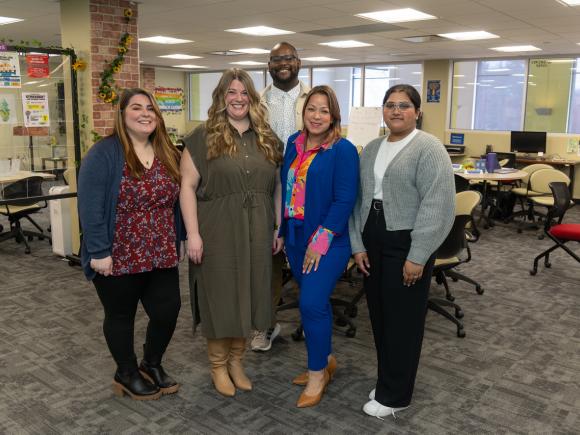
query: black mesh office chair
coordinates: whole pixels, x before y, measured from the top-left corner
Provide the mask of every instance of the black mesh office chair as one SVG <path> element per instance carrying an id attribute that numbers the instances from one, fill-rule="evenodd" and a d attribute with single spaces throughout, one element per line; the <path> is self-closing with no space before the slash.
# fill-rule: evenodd
<path id="1" fill-rule="evenodd" d="M 0 213 L 8 218 L 10 225 L 10 230 L 5 233 L 0 234 L 0 242 L 14 238 L 17 243 L 24 243 L 25 247 L 25 253 L 30 254 L 31 250 L 28 241 L 32 241 L 33 237 L 37 237 L 41 240 L 47 236 L 40 227 L 29 215 L 36 213 L 42 209 L 47 207 L 47 201 L 41 204 L 33 200 L 26 200 L 26 198 L 33 197 L 42 196 L 42 186 L 43 178 L 38 176 L 31 176 L 17 181 L 7 185 L 2 189 L 2 198 L 20 200 L 13 205 L 5 205 L 0 208 Z M 38 229 L 38 232 L 23 230 L 19 221 L 24 218 L 26 219 Z"/>

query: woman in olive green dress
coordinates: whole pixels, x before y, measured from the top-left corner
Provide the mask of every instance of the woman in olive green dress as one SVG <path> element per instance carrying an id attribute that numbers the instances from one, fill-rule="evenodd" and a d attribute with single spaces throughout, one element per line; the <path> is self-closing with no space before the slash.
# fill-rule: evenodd
<path id="1" fill-rule="evenodd" d="M 233 397 L 236 388 L 246 391 L 252 390 L 251 381 L 247 378 L 241 363 L 246 346 L 246 338 L 252 330 L 265 330 L 271 326 L 271 256 L 282 249 L 282 242 L 277 237 L 277 229 L 280 219 L 280 187 L 279 166 L 281 159 L 281 143 L 267 123 L 266 113 L 249 75 L 239 68 L 225 71 L 212 95 L 213 100 L 208 112 L 208 120 L 193 131 L 185 140 L 186 149 L 181 160 L 182 181 L 180 202 L 187 232 L 187 251 L 190 261 L 190 287 L 195 324 L 198 304 L 203 336 L 208 340 L 208 354 L 212 369 L 212 379 L 217 390 L 224 395 Z"/>

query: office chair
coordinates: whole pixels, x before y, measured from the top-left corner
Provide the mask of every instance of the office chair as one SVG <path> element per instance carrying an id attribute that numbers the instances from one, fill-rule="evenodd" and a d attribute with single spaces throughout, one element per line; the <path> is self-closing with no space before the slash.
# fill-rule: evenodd
<path id="1" fill-rule="evenodd" d="M 47 237 L 40 226 L 29 216 L 48 206 L 47 200 L 42 206 L 35 201 L 26 201 L 27 197 L 43 196 L 42 187 L 43 178 L 38 176 L 30 176 L 9 184 L 4 187 L 1 195 L 3 199 L 19 199 L 17 205 L 5 205 L 0 208 L 0 213 L 8 218 L 10 225 L 10 230 L 0 235 L 0 242 L 14 238 L 17 243 L 24 243 L 25 247 L 25 253 L 30 254 L 31 250 L 27 241 L 32 241 L 33 237 L 38 237 L 39 241 Z M 26 219 L 38 229 L 38 232 L 23 230 L 19 221 L 24 218 Z"/>
<path id="2" fill-rule="evenodd" d="M 540 196 L 541 194 L 532 190 L 529 181 L 531 175 L 535 172 L 542 169 L 552 169 L 551 165 L 543 164 L 532 164 L 521 169 L 529 174 L 520 181 L 517 187 L 512 188 L 511 192 L 515 194 L 521 208 L 519 211 L 515 212 L 504 221 L 508 223 L 519 217 L 535 222 L 535 215 L 539 215 L 539 213 L 535 213 L 533 206 L 527 206 L 527 200 L 534 196 Z"/>
<path id="3" fill-rule="evenodd" d="M 466 226 L 472 218 L 472 213 L 475 208 L 481 201 L 481 193 L 474 191 L 464 191 L 456 194 L 456 210 L 454 224 L 449 234 L 437 251 L 437 256 L 433 270 L 433 274 L 438 284 L 443 284 L 446 292 L 446 299 L 433 296 L 429 296 L 428 301 L 428 308 L 443 316 L 456 325 L 457 329 L 457 336 L 461 338 L 465 337 L 465 333 L 463 324 L 460 319 L 465 315 L 460 306 L 453 301 L 454 299 L 450 292 L 446 277 L 446 273 L 450 271 L 457 266 L 471 260 L 471 256 L 469 253 L 466 259 L 461 259 L 461 254 L 468 249 L 468 242 L 466 234 Z M 444 307 L 449 307 L 454 309 L 454 315 L 450 314 Z M 461 275 L 455 275 L 460 277 L 465 278 Z"/>
<path id="4" fill-rule="evenodd" d="M 560 171 L 550 167 L 549 169 L 541 169 L 531 174 L 529 181 L 530 188 L 539 195 L 532 196 L 528 198 L 529 207 L 534 210 L 534 214 L 540 217 L 540 220 L 546 218 L 546 214 L 535 211 L 538 206 L 549 208 L 554 205 L 554 199 L 549 185 L 553 182 L 564 182 L 567 186 L 570 184 L 570 180 L 567 175 Z M 538 229 L 537 223 L 533 220 L 532 223 L 527 225 L 523 222 L 518 225 L 518 233 L 521 233 L 523 228 L 530 227 L 534 229 Z M 538 237 L 539 239 L 543 239 L 544 235 L 542 232 Z"/>
<path id="5" fill-rule="evenodd" d="M 546 268 L 550 268 L 551 264 L 549 260 L 550 253 L 558 248 L 562 249 L 580 263 L 580 257 L 567 247 L 565 243 L 572 241 L 580 242 L 580 223 L 562 223 L 565 213 L 571 206 L 571 196 L 566 182 L 552 182 L 549 186 L 553 194 L 554 203 L 550 208 L 544 226 L 544 233 L 556 243 L 551 247 L 535 257 L 532 270 L 529 271 L 532 276 L 537 274 L 539 260 L 544 256 L 544 264 Z M 557 220 L 557 223 L 553 223 Z"/>

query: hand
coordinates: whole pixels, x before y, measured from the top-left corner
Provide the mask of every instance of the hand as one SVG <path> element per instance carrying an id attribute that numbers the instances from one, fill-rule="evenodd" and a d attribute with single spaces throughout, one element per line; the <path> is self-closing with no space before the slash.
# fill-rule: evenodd
<path id="1" fill-rule="evenodd" d="M 90 259 L 90 267 L 96 272 L 101 275 L 108 276 L 112 274 L 113 263 L 111 255 L 101 259 Z"/>
<path id="2" fill-rule="evenodd" d="M 203 252 L 203 242 L 199 234 L 194 234 L 192 235 L 188 235 L 187 244 L 187 254 L 190 260 L 195 264 L 201 264 L 202 260 Z"/>
<path id="3" fill-rule="evenodd" d="M 185 256 L 185 252 L 186 248 L 185 245 L 185 241 L 181 241 L 180 243 L 179 256 L 179 262 L 181 262 L 184 260 Z"/>
<path id="4" fill-rule="evenodd" d="M 423 272 L 424 266 L 410 261 L 406 260 L 404 264 L 403 271 L 403 285 L 408 286 L 414 285 L 417 281 L 421 279 Z"/>
<path id="5" fill-rule="evenodd" d="M 303 261 L 303 265 L 302 274 L 309 274 L 312 270 L 317 271 L 319 263 L 321 258 L 321 254 L 313 251 L 309 246 L 306 251 L 305 256 Z"/>
<path id="6" fill-rule="evenodd" d="M 358 268 L 364 275 L 368 277 L 370 274 L 370 264 L 367 253 L 365 252 L 359 252 L 354 254 L 354 259 L 356 264 Z"/>
<path id="7" fill-rule="evenodd" d="M 277 254 L 283 249 L 284 245 L 284 238 L 282 237 L 278 237 L 278 230 L 275 230 L 273 240 L 272 251 L 272 255 L 276 255 Z"/>

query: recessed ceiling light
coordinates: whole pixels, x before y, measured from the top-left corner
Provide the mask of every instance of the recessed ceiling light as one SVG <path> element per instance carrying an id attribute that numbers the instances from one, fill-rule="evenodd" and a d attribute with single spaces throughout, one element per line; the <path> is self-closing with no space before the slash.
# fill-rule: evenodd
<path id="1" fill-rule="evenodd" d="M 164 44 L 176 44 L 189 43 L 194 42 L 194 41 L 163 36 L 152 36 L 154 37 L 139 38 L 139 41 L 155 43 Z"/>
<path id="2" fill-rule="evenodd" d="M 240 33 L 255 36 L 271 36 L 280 35 L 293 34 L 294 32 L 270 27 L 266 26 L 253 26 L 255 27 L 250 27 L 234 29 L 226 29 L 225 31 L 229 32 Z"/>
<path id="3" fill-rule="evenodd" d="M 23 21 L 23 19 L 8 17 L 6 17 L 0 16 L 0 25 L 2 25 L 14 23 L 18 22 Z"/>
<path id="4" fill-rule="evenodd" d="M 259 48 L 243 48 L 241 49 L 231 50 L 239 53 L 250 54 L 269 54 L 270 50 L 263 49 Z"/>
<path id="5" fill-rule="evenodd" d="M 175 59 L 184 60 L 197 59 L 202 57 L 198 56 L 182 54 L 171 54 L 167 55 L 162 55 L 157 57 L 164 58 Z"/>
<path id="6" fill-rule="evenodd" d="M 549 59 L 549 62 L 554 63 L 572 63 L 576 61 L 573 59 Z"/>
<path id="7" fill-rule="evenodd" d="M 321 45 L 328 46 L 338 48 L 349 48 L 366 47 L 375 45 L 358 41 L 354 40 L 344 40 L 342 41 L 336 41 L 324 43 L 320 43 L 317 45 Z"/>
<path id="8" fill-rule="evenodd" d="M 565 4 L 569 6 L 579 6 L 580 4 L 580 0 L 560 0 L 560 2 Z"/>
<path id="9" fill-rule="evenodd" d="M 455 78 L 461 78 L 466 76 L 462 74 L 461 74 L 457 74 L 452 76 Z"/>
<path id="10" fill-rule="evenodd" d="M 202 66 L 189 64 L 185 64 L 183 65 L 174 65 L 174 67 L 179 68 L 194 69 L 207 68 L 206 66 Z"/>
<path id="11" fill-rule="evenodd" d="M 436 19 L 437 17 L 409 8 L 402 8 L 404 9 L 385 10 L 381 11 L 357 14 L 355 16 L 376 21 L 388 23 L 395 23 L 426 20 Z"/>
<path id="12" fill-rule="evenodd" d="M 499 36 L 485 31 L 470 31 L 466 32 L 458 32 L 452 33 L 438 34 L 438 36 L 450 39 L 461 41 L 477 40 L 486 39 L 499 38 Z"/>
<path id="13" fill-rule="evenodd" d="M 339 59 L 328 57 L 323 56 L 320 56 L 316 57 L 306 57 L 301 59 L 303 60 L 319 62 L 336 61 L 341 59 Z"/>
<path id="14" fill-rule="evenodd" d="M 506 46 L 490 48 L 491 50 L 503 52 L 515 52 L 536 51 L 541 51 L 541 49 L 537 47 L 530 45 L 517 45 L 515 46 Z"/>
<path id="15" fill-rule="evenodd" d="M 230 62 L 230 64 L 235 65 L 256 66 L 261 65 L 266 65 L 268 64 L 264 62 L 250 61 L 252 60 L 248 60 L 244 61 Z"/>
<path id="16" fill-rule="evenodd" d="M 510 69 L 508 68 L 490 68 L 485 71 L 490 72 L 503 72 L 510 71 Z"/>

